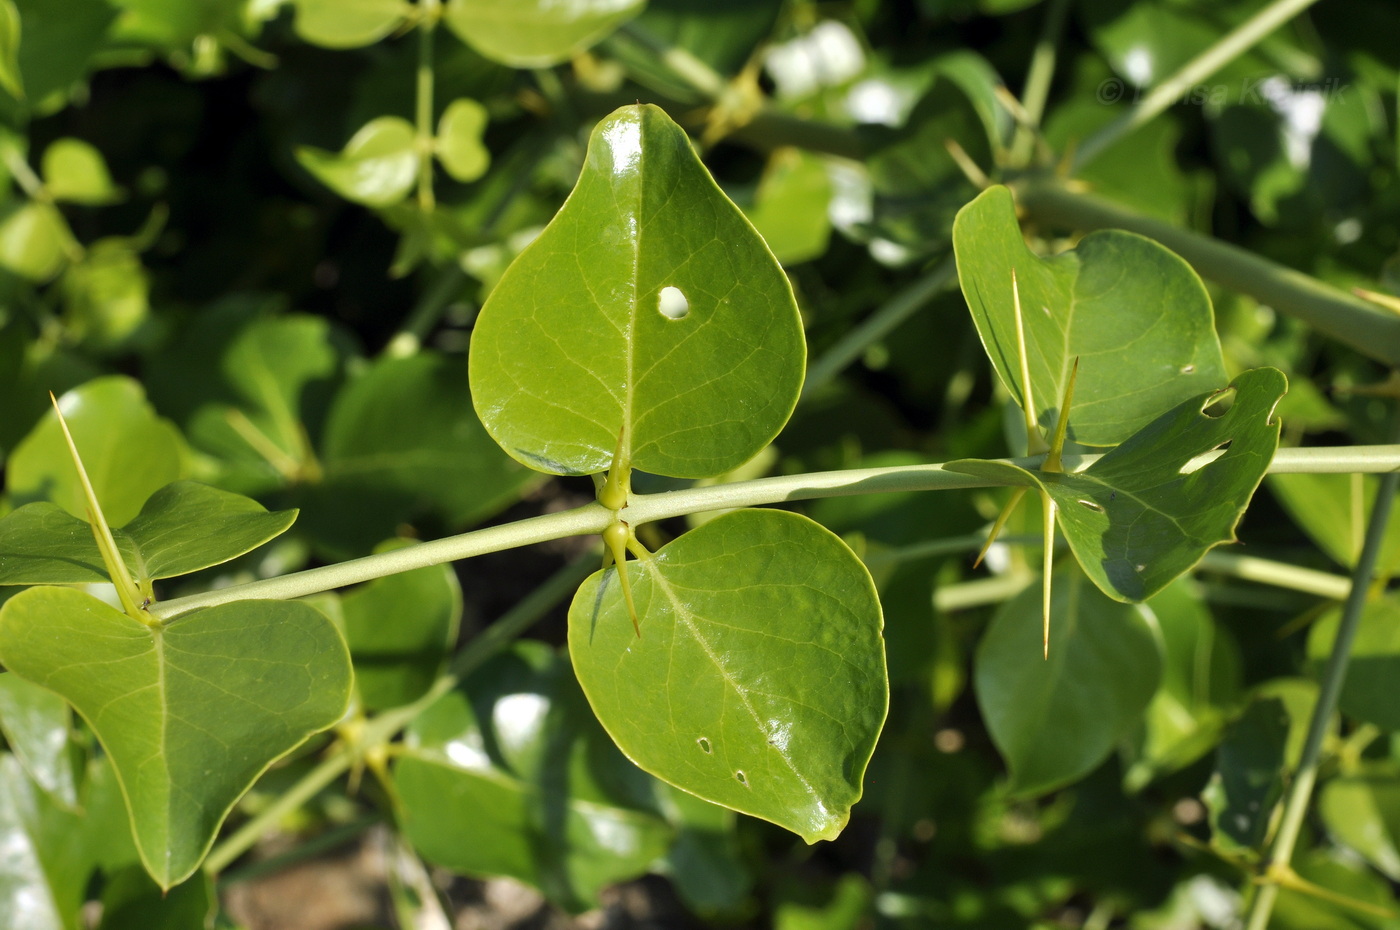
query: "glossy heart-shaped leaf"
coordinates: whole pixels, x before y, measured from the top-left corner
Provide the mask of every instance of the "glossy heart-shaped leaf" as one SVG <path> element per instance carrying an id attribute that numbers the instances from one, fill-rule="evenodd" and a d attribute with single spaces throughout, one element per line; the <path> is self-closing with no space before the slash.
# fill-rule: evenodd
<path id="1" fill-rule="evenodd" d="M 443 15 L 446 23 L 456 35 L 483 56 L 507 65 L 521 68 L 546 67 L 566 60 L 599 40 L 643 9 L 647 0 L 571 0 L 566 4 L 550 0 L 448 0 Z"/>
<path id="2" fill-rule="evenodd" d="M 178 429 L 154 412 L 138 382 L 124 376 L 108 376 L 87 382 L 59 397 L 59 405 L 81 455 L 107 520 L 118 527 L 134 519 L 152 494 L 181 476 L 186 448 Z M 51 409 L 15 449 L 7 465 L 10 492 L 17 501 L 50 500 L 74 516 L 86 514 L 86 500 L 55 412 Z"/>
<path id="3" fill-rule="evenodd" d="M 373 119 L 355 133 L 339 154 L 308 146 L 298 147 L 295 154 L 299 163 L 325 185 L 346 199 L 369 206 L 382 207 L 396 203 L 404 197 L 415 182 L 419 166 L 416 132 L 412 124 L 399 117 L 386 116 Z"/>
<path id="4" fill-rule="evenodd" d="M 482 176 L 490 165 L 490 153 L 481 139 L 488 121 L 487 109 L 480 103 L 470 98 L 460 98 L 449 104 L 440 118 L 436 140 L 436 154 L 448 174 L 459 182 L 470 182 Z"/>
<path id="5" fill-rule="evenodd" d="M 405 832 L 417 850 L 434 863 L 476 875 L 507 875 L 539 888 L 558 904 L 573 911 L 596 906 L 601 887 L 642 874 L 664 852 L 671 837 L 671 827 L 644 804 L 654 782 L 617 753 L 588 711 L 566 663 L 540 642 L 521 642 L 471 675 L 461 688 L 444 696 L 413 721 L 394 767 L 394 781 L 403 811 Z"/>
<path id="6" fill-rule="evenodd" d="M 242 601 L 188 613 L 161 627 L 148 626 L 75 589 L 40 587 L 23 591 L 0 606 L 0 660 L 9 670 L 64 696 L 88 722 L 111 757 L 125 797 L 142 862 L 164 889 L 179 883 L 198 867 L 231 807 L 272 762 L 341 717 L 348 702 L 351 680 L 350 662 L 343 638 L 328 619 L 305 603 L 275 601 Z"/>
<path id="7" fill-rule="evenodd" d="M 626 564 L 640 623 L 640 636 L 634 631 L 614 568 L 593 574 L 578 591 L 569 614 L 569 642 L 576 673 L 598 717 L 620 748 L 643 769 L 698 797 L 777 823 L 811 842 L 838 836 L 862 790 L 862 777 L 884 720 L 888 698 L 880 606 L 868 571 L 838 537 L 804 517 L 772 510 L 747 510 L 724 515 L 681 536 L 648 558 Z"/>
<path id="8" fill-rule="evenodd" d="M 1019 294 L 1034 416 L 1044 429 L 1053 429 L 1075 359 L 1080 360 L 1068 437 L 1082 444 L 1101 446 L 1118 444 L 1173 405 L 1206 390 L 1216 389 L 1227 381 L 1209 298 L 1199 277 L 1185 261 L 1154 241 L 1124 231 L 1102 231 L 1085 236 L 1075 250 L 1043 260 L 1024 243 L 1009 190 L 994 186 L 958 212 L 953 234 L 960 282 L 981 339 L 1000 379 L 1023 410 L 1028 390 L 1022 381 L 1012 283 L 1014 274 Z"/>
<path id="9" fill-rule="evenodd" d="M 594 474 L 608 468 L 620 443 L 620 462 L 652 473 L 683 477 L 713 476 L 736 467 L 759 452 L 780 431 L 794 407 L 806 364 L 803 332 L 788 279 L 748 222 L 715 185 L 680 128 L 654 105 L 620 108 L 595 128 L 580 182 L 550 226 L 513 262 L 483 307 L 472 338 L 470 365 L 473 401 L 489 432 L 510 455 L 539 470 L 557 474 Z"/>
<path id="10" fill-rule="evenodd" d="M 1065 474 L 1026 470 L 1003 462 L 968 460 L 949 463 L 949 470 L 1040 488 L 1057 501 L 1059 525 L 1081 566 L 1105 594 L 1120 600 L 1141 602 L 1194 566 L 1211 547 L 1234 540 L 1234 530 L 1273 457 L 1281 425 L 1272 412 L 1287 388 L 1282 372 L 1267 368 L 1244 372 L 1231 383 L 1234 404 L 1222 415 L 1210 415 L 1205 411 L 1223 392 L 1200 394 L 1165 413 L 1082 472 Z M 1218 450 L 1224 452 L 1205 464 L 1192 460 Z"/>
<path id="11" fill-rule="evenodd" d="M 293 524 L 297 511 L 269 512 L 253 499 L 189 481 L 179 481 L 160 489 L 149 499 L 139 515 L 123 527 L 111 530 L 132 577 L 139 583 L 186 574 L 231 560 L 278 536 Z M 109 581 L 91 526 L 53 504 L 37 503 L 24 506 L 0 519 L 0 584 L 69 584 Z"/>
<path id="12" fill-rule="evenodd" d="M 1034 585 L 1000 608 L 979 644 L 974 665 L 976 698 L 993 741 L 1008 765 L 1012 792 L 1025 797 L 1050 791 L 1086 775 L 1106 759 L 1116 742 L 1135 725 L 1157 689 L 1162 663 L 1158 643 L 1140 608 L 1104 598 L 1072 565 L 1055 573 L 1051 608 L 1059 632 L 1047 658 L 1041 658 L 1041 591 Z"/>
<path id="13" fill-rule="evenodd" d="M 293 0 L 296 11 L 295 29 L 299 37 L 312 44 L 328 48 L 347 49 L 373 44 L 386 36 L 402 23 L 411 9 L 403 0 Z"/>

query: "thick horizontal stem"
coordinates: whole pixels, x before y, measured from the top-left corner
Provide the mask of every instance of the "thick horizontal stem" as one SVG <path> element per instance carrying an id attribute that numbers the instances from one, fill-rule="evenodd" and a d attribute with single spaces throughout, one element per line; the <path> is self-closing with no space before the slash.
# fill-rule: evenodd
<path id="1" fill-rule="evenodd" d="M 149 612 L 162 621 L 192 610 L 241 600 L 298 598 L 410 570 L 571 536 L 601 533 L 614 519 L 612 513 L 598 504 L 591 503 L 582 507 L 452 536 L 389 552 L 380 553 L 340 563 L 179 598 L 151 606 Z"/>
<path id="2" fill-rule="evenodd" d="M 535 517 L 327 566 L 180 598 L 151 606 L 149 613 L 164 621 L 189 611 L 242 600 L 296 598 L 423 567 L 571 536 L 600 533 L 615 520 L 613 512 L 595 502 L 572 510 Z M 1002 483 L 949 471 L 941 464 L 806 473 L 644 495 L 634 495 L 621 516 L 633 526 L 703 511 L 723 510 L 808 499 L 875 493 L 964 489 L 998 486 Z M 1400 470 L 1400 445 L 1320 449 L 1280 449 L 1269 466 L 1272 473 L 1380 473 Z M 1063 461 L 1067 472 L 1086 468 L 1101 456 L 1066 456 Z M 1041 457 L 1005 460 L 1027 468 L 1037 468 Z"/>
<path id="3" fill-rule="evenodd" d="M 1365 302 L 1302 273 L 1267 260 L 1244 249 L 1132 212 L 1092 194 L 1073 192 L 1060 183 L 1042 180 L 1022 185 L 1016 191 L 1017 204 L 1037 223 L 1083 231 L 1118 228 L 1149 236 L 1180 255 L 1204 277 L 1256 299 L 1282 313 L 1300 319 L 1319 332 L 1345 344 L 1364 355 L 1392 366 L 1400 366 L 1400 317 L 1379 311 Z"/>

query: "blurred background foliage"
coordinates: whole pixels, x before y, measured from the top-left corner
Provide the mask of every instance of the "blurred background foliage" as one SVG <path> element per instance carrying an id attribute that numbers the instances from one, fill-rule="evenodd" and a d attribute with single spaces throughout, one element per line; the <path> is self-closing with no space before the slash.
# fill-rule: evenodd
<path id="1" fill-rule="evenodd" d="M 508 263 L 554 214 L 578 175 L 589 129 L 617 104 L 655 101 L 690 130 L 709 168 L 786 266 L 805 318 L 812 366 L 803 403 L 775 445 L 734 477 L 1008 454 L 1020 448 L 950 268 L 951 218 L 988 181 L 1054 185 L 1239 247 L 1339 288 L 1400 294 L 1400 8 L 1388 0 L 1322 0 L 1178 95 L 1134 132 L 1097 136 L 1163 80 L 1269 4 L 1258 0 L 630 0 L 564 5 L 514 0 L 0 0 L 0 513 L 45 498 L 83 512 L 44 397 L 73 391 L 71 425 L 117 526 L 166 482 L 190 477 L 302 515 L 275 545 L 181 583 L 170 597 L 573 505 L 593 494 L 587 481 L 543 479 L 509 462 L 471 412 L 464 357 L 475 312 Z M 1015 791 L 978 703 L 1039 656 L 1002 654 L 1000 627 L 1037 622 L 1035 512 L 1017 518 L 980 570 L 970 560 L 1006 495 L 999 491 L 831 499 L 804 510 L 848 540 L 876 575 L 886 614 L 893 708 L 850 828 L 819 847 L 669 790 L 630 766 L 592 720 L 565 661 L 559 610 L 416 720 L 382 765 L 322 789 L 249 857 L 161 898 L 137 867 L 112 777 L 90 735 L 44 692 L 0 674 L 0 835 L 17 856 L 0 879 L 0 901 L 48 900 L 29 927 L 440 926 L 482 917 L 480 878 L 507 876 L 539 891 L 520 916 L 547 927 L 600 905 L 610 926 L 1225 928 L 1236 927 L 1306 722 L 1375 484 L 1356 475 L 1271 477 L 1240 530 L 1248 555 L 1313 570 L 1261 585 L 1218 558 L 1138 611 L 1111 604 L 1085 615 L 1093 644 L 1120 639 L 1152 660 L 1077 677 L 1072 642 L 1068 678 L 1025 693 L 1026 711 L 1122 712 L 1103 747 L 1063 746 L 1086 760 L 1048 791 Z M 1271 927 L 1395 927 L 1400 866 L 1400 649 L 1391 597 L 1370 607 L 1295 866 L 1315 888 L 1283 892 Z M 562 543 L 375 582 L 316 603 L 343 624 L 355 656 L 362 713 L 415 700 L 455 650 L 587 547 Z M 1381 443 L 1388 434 L 1385 352 L 1357 351 L 1246 293 L 1209 282 L 1228 370 L 1274 365 L 1291 376 L 1282 411 L 1286 446 Z M 256 909 L 254 887 L 356 842 L 376 855 L 362 912 L 288 918 L 299 890 Z M 236 811 L 234 825 L 291 787 L 338 731 L 266 776 Z M 1022 219 L 1039 250 L 1071 246 L 1079 230 L 1031 206 Z M 461 745 L 485 754 L 485 769 L 453 762 Z"/>

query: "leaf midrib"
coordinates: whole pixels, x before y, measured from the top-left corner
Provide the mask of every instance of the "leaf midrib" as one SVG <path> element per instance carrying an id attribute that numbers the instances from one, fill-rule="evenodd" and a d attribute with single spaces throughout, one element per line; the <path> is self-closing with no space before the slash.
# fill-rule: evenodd
<path id="1" fill-rule="evenodd" d="M 748 691 L 725 667 L 719 655 L 701 634 L 694 616 L 676 595 L 663 573 L 656 566 L 636 561 L 636 565 L 647 565 L 650 576 L 670 603 L 675 614 L 725 682 L 734 692 L 766 743 L 780 758 L 807 792 L 823 815 L 829 819 L 831 813 L 816 790 L 797 768 L 786 751 L 767 742 L 769 735 L 757 710 L 749 700 Z"/>

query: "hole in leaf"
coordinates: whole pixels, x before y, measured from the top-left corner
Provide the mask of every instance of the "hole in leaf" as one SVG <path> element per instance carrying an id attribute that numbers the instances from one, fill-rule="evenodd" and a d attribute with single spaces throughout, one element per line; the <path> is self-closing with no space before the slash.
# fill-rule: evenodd
<path id="1" fill-rule="evenodd" d="M 1179 470 L 1179 474 L 1188 475 L 1197 471 L 1221 457 L 1231 444 L 1232 440 L 1225 440 L 1212 449 L 1194 457 L 1183 464 Z"/>
<path id="2" fill-rule="evenodd" d="M 672 320 L 682 320 L 689 314 L 689 304 L 687 299 L 679 288 L 672 286 L 667 286 L 662 288 L 659 294 L 658 309 L 662 316 Z"/>
<path id="3" fill-rule="evenodd" d="M 709 755 L 712 751 L 712 747 L 708 739 L 703 737 L 697 738 L 697 743 L 702 751 Z"/>
<path id="4" fill-rule="evenodd" d="M 1105 513 L 1104 507 L 1095 501 L 1086 499 L 1081 499 L 1076 502 L 1090 510 L 1100 513 Z"/>
<path id="5" fill-rule="evenodd" d="M 742 770 L 735 771 L 735 778 L 742 784 L 747 787 L 748 783 L 746 775 Z"/>
<path id="6" fill-rule="evenodd" d="M 1226 388 L 1210 396 L 1203 405 L 1201 411 L 1204 416 L 1212 418 L 1218 418 L 1224 415 L 1232 407 L 1236 393 L 1234 388 Z"/>

